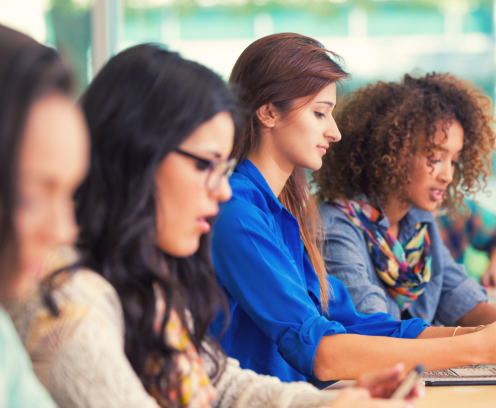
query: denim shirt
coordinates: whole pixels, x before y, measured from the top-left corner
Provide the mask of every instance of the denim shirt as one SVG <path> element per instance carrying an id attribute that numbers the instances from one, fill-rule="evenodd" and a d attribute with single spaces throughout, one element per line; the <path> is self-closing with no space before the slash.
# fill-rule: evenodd
<path id="1" fill-rule="evenodd" d="M 431 244 L 432 261 L 430 282 L 426 286 L 425 291 L 413 302 L 408 311 L 412 317 L 420 317 L 429 323 L 455 325 L 457 320 L 464 316 L 480 302 L 487 302 L 487 295 L 483 287 L 467 274 L 463 266 L 455 262 L 441 239 L 439 228 L 432 214 L 412 206 L 400 223 L 398 240 L 403 246 L 409 241 L 415 230 L 415 223 L 427 223 Z M 341 280 L 348 289 L 357 311 L 368 314 L 379 312 L 389 313 L 396 319 L 400 319 L 400 309 L 375 271 L 363 233 L 339 210 L 325 203 L 321 203 L 319 208 L 324 228 L 324 256 L 327 272 Z M 389 220 L 385 217 L 378 223 L 385 228 L 389 228 Z"/>
<path id="2" fill-rule="evenodd" d="M 383 313 L 368 316 L 357 312 L 345 287 L 336 279 L 329 275 L 328 280 L 332 290 L 330 303 L 325 316 L 322 312 L 320 297 L 320 283 L 304 249 L 297 220 L 278 200 L 257 168 L 249 160 L 243 160 L 230 179 L 233 195 L 231 200 L 222 207 L 220 217 L 214 227 L 212 248 L 214 263 L 219 283 L 227 295 L 230 309 L 230 324 L 221 342 L 227 354 L 240 362 L 241 367 L 251 369 L 260 374 L 273 375 L 286 382 L 314 379 L 312 372 L 315 353 L 322 337 L 339 333 L 351 333 L 368 335 L 413 338 L 417 337 L 428 325 L 421 319 L 400 322 Z M 211 327 L 214 336 L 220 334 L 223 328 L 220 317 Z"/>

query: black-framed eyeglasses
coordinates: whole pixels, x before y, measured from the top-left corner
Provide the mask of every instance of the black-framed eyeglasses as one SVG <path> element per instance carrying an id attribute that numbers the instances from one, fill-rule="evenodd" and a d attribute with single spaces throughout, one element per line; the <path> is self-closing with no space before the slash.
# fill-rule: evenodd
<path id="1" fill-rule="evenodd" d="M 209 160 L 195 155 L 176 147 L 175 151 L 184 156 L 195 160 L 197 169 L 207 171 L 207 176 L 205 184 L 207 190 L 212 191 L 217 189 L 223 177 L 229 178 L 238 162 L 235 158 L 223 159 L 217 159 Z"/>

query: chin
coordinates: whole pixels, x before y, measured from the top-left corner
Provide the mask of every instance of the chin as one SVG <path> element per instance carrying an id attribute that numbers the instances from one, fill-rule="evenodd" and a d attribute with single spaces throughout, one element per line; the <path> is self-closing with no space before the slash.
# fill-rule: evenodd
<path id="1" fill-rule="evenodd" d="M 322 166 L 323 163 L 321 158 L 312 162 L 308 162 L 304 164 L 299 166 L 300 167 L 313 171 L 319 170 Z"/>
<path id="2" fill-rule="evenodd" d="M 168 245 L 160 245 L 160 249 L 161 249 L 166 253 L 171 256 L 178 258 L 185 258 L 191 256 L 197 252 L 199 247 L 199 237 L 195 237 L 195 239 L 187 240 L 178 240 L 173 242 Z"/>
<path id="3" fill-rule="evenodd" d="M 430 202 L 417 203 L 413 203 L 414 206 L 419 209 L 425 211 L 432 212 L 438 209 L 441 203 L 429 201 Z"/>

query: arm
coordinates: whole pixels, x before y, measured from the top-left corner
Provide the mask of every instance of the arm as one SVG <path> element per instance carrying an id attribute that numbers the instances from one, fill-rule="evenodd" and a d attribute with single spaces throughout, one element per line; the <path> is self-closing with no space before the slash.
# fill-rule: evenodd
<path id="1" fill-rule="evenodd" d="M 375 274 L 375 270 L 371 270 L 369 253 L 363 235 L 340 211 L 324 203 L 320 205 L 321 216 L 325 226 L 323 241 L 323 251 L 327 272 L 341 281 L 346 287 L 358 312 L 369 314 L 379 312 L 388 313 L 387 300 L 388 294 L 382 285 L 372 278 L 371 274 Z M 393 316 L 399 319 L 399 308 L 397 316 Z"/>
<path id="2" fill-rule="evenodd" d="M 476 326 L 480 324 L 486 324 L 491 323 L 496 320 L 496 307 L 492 305 L 487 304 L 487 295 L 482 287 L 472 278 L 468 276 L 463 265 L 456 263 L 452 257 L 444 244 L 440 241 L 439 255 L 443 263 L 443 284 L 437 309 L 436 316 L 447 325 Z"/>
<path id="3" fill-rule="evenodd" d="M 275 408 L 315 408 L 319 407 L 342 408 L 354 408 L 358 406 L 365 408 L 399 408 L 408 406 L 407 401 L 394 401 L 371 399 L 370 395 L 376 398 L 387 398 L 404 376 L 401 367 L 395 367 L 379 372 L 361 377 L 354 389 L 329 391 L 319 391 L 311 385 L 303 382 L 285 383 L 274 377 L 259 375 L 250 370 L 241 369 L 237 360 L 228 358 L 225 370 L 215 384 L 217 395 L 212 404 L 212 408 L 238 408 L 242 407 L 257 408 L 264 408 L 268 406 Z M 206 370 L 210 371 L 212 364 L 210 354 L 204 353 L 202 357 Z M 208 345 L 204 346 L 208 349 Z"/>
<path id="4" fill-rule="evenodd" d="M 330 321 L 322 316 L 309 294 L 305 280 L 288 251 L 280 241 L 269 218 L 257 207 L 245 201 L 234 199 L 225 205 L 221 216 L 215 226 L 212 246 L 214 262 L 218 277 L 229 293 L 250 318 L 277 347 L 283 358 L 294 368 L 307 377 L 312 378 L 312 361 L 320 338 L 326 333 L 345 332 L 344 326 L 335 321 Z M 301 243 L 298 236 L 298 242 L 293 243 L 300 247 Z"/>
<path id="5" fill-rule="evenodd" d="M 485 302 L 480 302 L 470 311 L 464 316 L 457 321 L 457 324 L 464 326 L 472 326 L 485 325 L 490 324 L 496 321 L 496 306 Z"/>
<path id="6" fill-rule="evenodd" d="M 404 363 L 408 372 L 418 363 L 423 363 L 429 371 L 471 364 L 494 364 L 496 360 L 496 325 L 490 325 L 483 331 L 467 335 L 436 339 L 399 339 L 384 337 L 375 337 L 346 334 L 340 334 L 332 336 L 325 336 L 321 341 L 317 350 L 314 366 L 315 375 L 324 381 L 340 379 L 354 379 L 363 372 L 390 366 L 399 361 Z"/>

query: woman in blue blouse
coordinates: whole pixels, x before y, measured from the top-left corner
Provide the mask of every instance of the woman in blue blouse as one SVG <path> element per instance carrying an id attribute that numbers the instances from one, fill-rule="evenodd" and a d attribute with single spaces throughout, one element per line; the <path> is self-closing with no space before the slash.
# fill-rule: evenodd
<path id="1" fill-rule="evenodd" d="M 339 109 L 336 120 L 343 134 L 344 143 L 333 146 L 316 176 L 320 196 L 327 200 L 320 207 L 325 230 L 326 261 L 329 273 L 341 280 L 347 287 L 358 311 L 364 313 L 387 312 L 397 319 L 420 317 L 429 323 L 471 327 L 496 321 L 496 307 L 487 303 L 487 296 L 481 285 L 467 275 L 463 265 L 457 264 L 442 241 L 438 226 L 432 214 L 441 204 L 451 209 L 462 204 L 462 192 L 475 193 L 490 173 L 491 153 L 494 149 L 495 135 L 491 127 L 492 111 L 489 99 L 471 86 L 448 74 L 430 74 L 415 79 L 407 74 L 400 83 L 377 83 L 355 91 Z M 456 334 L 468 333 L 474 329 L 462 327 Z"/>
<path id="2" fill-rule="evenodd" d="M 341 137 L 332 115 L 336 100 L 336 83 L 348 76 L 324 48 L 315 40 L 295 34 L 286 33 L 268 36 L 253 43 L 240 56 L 233 69 L 230 80 L 251 115 L 243 135 L 234 148 L 234 156 L 241 161 L 231 179 L 233 197 L 224 207 L 214 230 L 213 245 L 214 261 L 219 281 L 228 296 L 230 308 L 230 324 L 221 342 L 227 353 L 240 361 L 241 365 L 260 373 L 274 375 L 287 382 L 310 379 L 328 380 L 355 378 L 359 373 L 403 361 L 409 368 L 421 361 L 427 364 L 428 369 L 437 369 L 483 361 L 496 361 L 495 342 L 490 335 L 496 328 L 490 327 L 474 335 L 442 339 L 432 339 L 452 335 L 451 328 L 431 328 L 419 318 L 401 322 L 382 312 L 368 316 L 356 312 L 349 294 L 340 281 L 327 275 L 316 241 L 315 205 L 305 178 L 304 168 L 317 170 L 330 143 L 339 141 Z M 220 317 L 212 329 L 219 334 L 223 329 Z M 477 352 L 467 346 L 478 341 Z"/>

